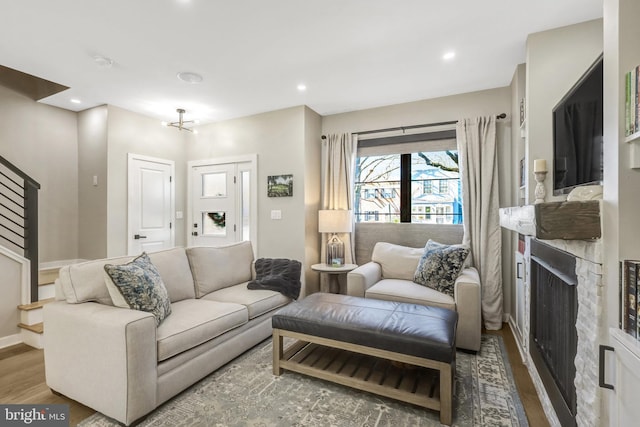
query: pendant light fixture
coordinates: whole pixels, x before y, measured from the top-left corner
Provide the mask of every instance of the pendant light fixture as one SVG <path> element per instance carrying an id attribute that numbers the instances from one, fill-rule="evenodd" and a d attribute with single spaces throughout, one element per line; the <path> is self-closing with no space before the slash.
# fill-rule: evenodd
<path id="1" fill-rule="evenodd" d="M 175 127 L 181 130 L 185 130 L 197 134 L 197 130 L 186 127 L 184 125 L 196 124 L 199 122 L 195 120 L 187 120 L 185 121 L 183 117 L 186 111 L 183 109 L 179 108 L 176 110 L 179 116 L 178 121 L 172 122 L 162 122 L 162 126 Z"/>

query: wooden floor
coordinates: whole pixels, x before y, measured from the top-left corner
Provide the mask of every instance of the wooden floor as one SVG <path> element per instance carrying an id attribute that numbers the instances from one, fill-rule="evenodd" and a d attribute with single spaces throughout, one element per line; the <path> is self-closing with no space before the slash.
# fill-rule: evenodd
<path id="1" fill-rule="evenodd" d="M 94 413 L 95 411 L 65 397 L 52 394 L 45 382 L 43 350 L 38 350 L 28 346 L 21 344 L 0 350 L 0 403 L 5 404 L 70 404 L 70 425 L 74 426 L 79 422 Z M 544 427 L 549 425 L 543 411 L 526 367 L 522 362 L 514 339 L 509 328 L 506 323 L 501 331 L 483 331 L 483 332 L 502 336 L 509 358 L 514 378 L 531 427 Z"/>

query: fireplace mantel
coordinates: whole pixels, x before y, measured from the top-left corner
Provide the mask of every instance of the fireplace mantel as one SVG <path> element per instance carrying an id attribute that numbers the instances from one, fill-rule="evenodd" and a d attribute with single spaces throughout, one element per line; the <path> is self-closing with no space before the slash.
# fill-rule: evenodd
<path id="1" fill-rule="evenodd" d="M 500 208 L 500 226 L 527 235 L 546 240 L 560 239 L 565 240 L 592 240 L 601 238 L 600 200 L 589 200 L 587 201 L 575 201 L 551 202 L 515 207 Z"/>

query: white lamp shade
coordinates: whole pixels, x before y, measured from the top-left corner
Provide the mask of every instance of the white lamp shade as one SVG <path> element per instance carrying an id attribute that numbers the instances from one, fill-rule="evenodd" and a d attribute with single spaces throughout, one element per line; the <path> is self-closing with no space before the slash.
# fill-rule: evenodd
<path id="1" fill-rule="evenodd" d="M 319 233 L 347 233 L 352 231 L 352 210 L 319 210 Z"/>

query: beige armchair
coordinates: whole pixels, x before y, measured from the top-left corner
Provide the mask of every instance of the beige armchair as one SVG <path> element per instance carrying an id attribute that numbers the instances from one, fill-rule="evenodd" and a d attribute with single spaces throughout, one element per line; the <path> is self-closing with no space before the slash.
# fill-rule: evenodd
<path id="1" fill-rule="evenodd" d="M 453 297 L 413 282 L 414 274 L 424 250 L 423 248 L 412 248 L 378 241 L 373 249 L 372 260 L 347 274 L 347 295 L 448 308 L 457 311 L 459 316 L 456 337 L 456 347 L 467 350 L 478 351 L 480 347 L 481 331 L 481 297 L 480 280 L 477 270 L 472 267 L 465 268 L 455 282 Z"/>

